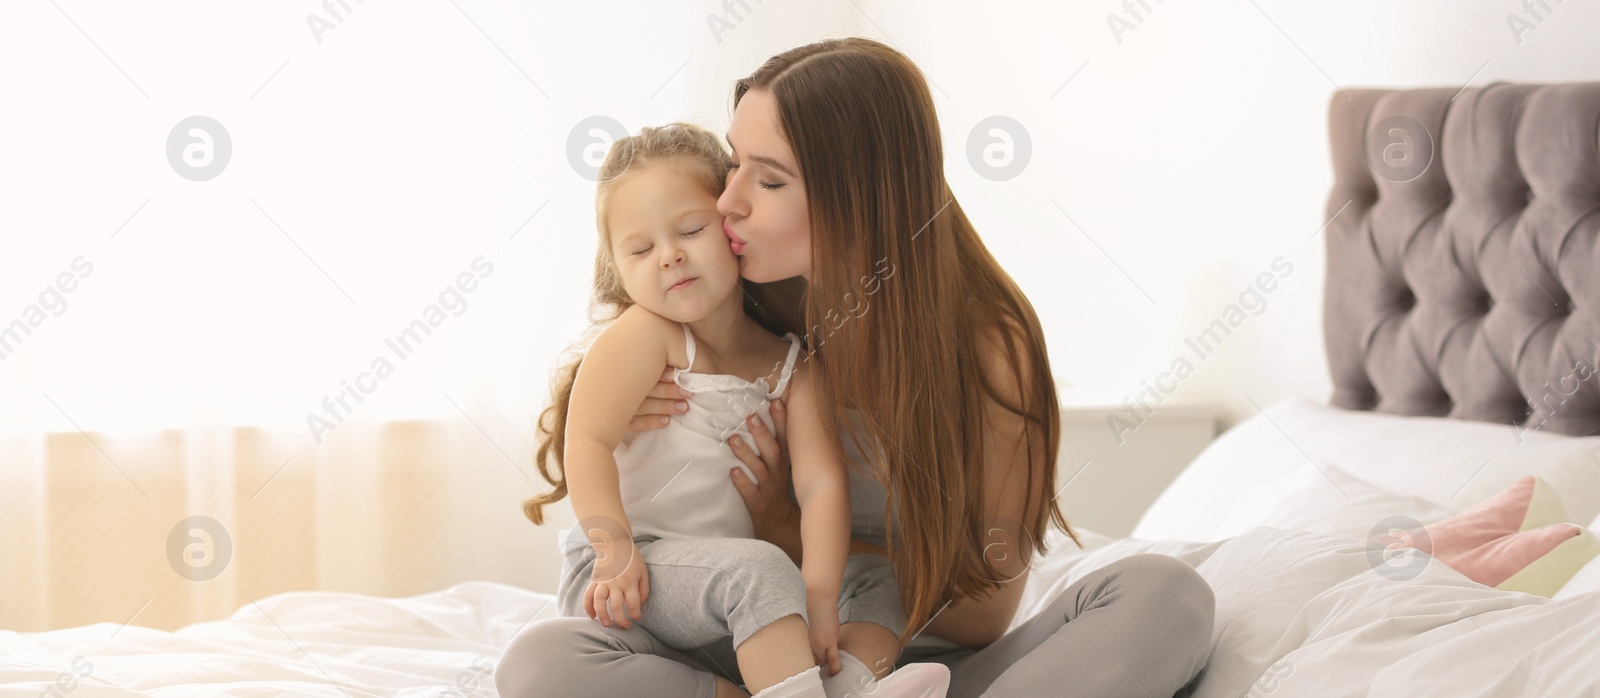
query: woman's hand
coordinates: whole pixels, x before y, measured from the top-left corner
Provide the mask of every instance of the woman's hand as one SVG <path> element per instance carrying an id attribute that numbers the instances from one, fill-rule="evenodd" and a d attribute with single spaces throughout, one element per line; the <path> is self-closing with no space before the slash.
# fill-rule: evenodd
<path id="1" fill-rule="evenodd" d="M 627 560 L 620 572 L 606 578 L 615 568 L 615 564 L 596 564 L 591 581 L 584 592 L 584 608 L 588 616 L 598 620 L 607 628 L 613 623 L 624 629 L 631 627 L 630 618 L 635 621 L 642 619 L 642 608 L 649 596 L 649 584 L 647 567 L 643 558 L 631 540 L 624 539 L 614 544 L 615 548 L 604 553 L 608 557 L 623 557 Z"/>
<path id="2" fill-rule="evenodd" d="M 739 468 L 732 469 L 731 476 L 750 513 L 757 537 L 782 547 L 793 558 L 798 559 L 798 508 L 788 495 L 790 475 L 786 437 L 786 415 L 783 400 L 772 400 L 771 412 L 774 429 L 770 432 L 758 415 L 752 414 L 747 420 L 747 426 L 760 452 L 759 456 L 736 434 L 728 441 L 735 455 L 748 467 L 759 483 L 752 482 Z"/>
<path id="3" fill-rule="evenodd" d="M 670 416 L 687 413 L 689 393 L 676 384 L 674 377 L 675 368 L 669 365 L 665 369 L 655 385 L 650 389 L 642 403 L 629 422 L 628 429 L 637 432 L 658 429 L 667 425 Z"/>

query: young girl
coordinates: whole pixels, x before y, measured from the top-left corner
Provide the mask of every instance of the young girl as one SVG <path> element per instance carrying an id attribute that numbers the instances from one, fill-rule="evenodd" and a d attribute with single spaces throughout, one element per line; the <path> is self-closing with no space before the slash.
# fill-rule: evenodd
<path id="1" fill-rule="evenodd" d="M 534 523 L 543 523 L 543 506 L 570 495 L 578 523 L 562 536 L 563 570 L 558 599 L 565 616 L 582 614 L 625 630 L 636 622 L 675 650 L 694 650 L 731 635 L 739 669 L 748 690 L 763 698 L 861 695 L 943 697 L 949 671 L 940 664 L 910 665 L 879 681 L 876 675 L 893 667 L 893 657 L 881 658 L 876 672 L 858 659 L 888 640 L 896 651 L 905 620 L 886 560 L 873 556 L 848 557 L 850 525 L 848 476 L 822 429 L 807 372 L 795 362 L 801 344 L 794 334 L 778 339 L 744 313 L 738 267 L 715 206 L 728 172 L 728 157 L 714 135 L 691 125 L 673 124 L 616 141 L 602 166 L 596 206 L 600 242 L 595 265 L 595 301 L 612 312 L 585 354 L 560 373 L 550 408 L 541 416 L 538 466 L 555 491 L 527 500 L 524 511 Z M 731 435 L 756 449 L 747 429 L 758 419 L 772 429 L 771 403 L 780 396 L 786 400 L 794 496 L 800 507 L 804 555 L 800 570 L 774 545 L 756 539 L 747 508 L 728 476 L 734 467 L 755 478 L 724 442 Z M 678 367 L 674 380 L 691 393 L 689 410 L 662 429 L 630 433 L 627 423 L 665 364 Z M 841 643 L 840 620 L 875 622 L 866 630 Z"/>

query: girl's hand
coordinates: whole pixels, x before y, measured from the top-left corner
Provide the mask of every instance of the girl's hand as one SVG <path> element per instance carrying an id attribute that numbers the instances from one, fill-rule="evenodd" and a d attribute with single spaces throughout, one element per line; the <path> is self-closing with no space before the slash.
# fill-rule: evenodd
<path id="1" fill-rule="evenodd" d="M 655 385 L 650 389 L 642 403 L 629 422 L 628 429 L 635 432 L 664 428 L 671 416 L 685 413 L 688 408 L 687 398 L 690 394 L 680 388 L 674 380 L 675 367 L 668 365 Z"/>
<path id="2" fill-rule="evenodd" d="M 826 608 L 816 608 L 808 609 L 810 643 L 815 663 L 823 669 L 823 677 L 830 677 L 838 673 L 841 667 L 838 653 L 839 627 L 836 602 Z"/>
<path id="3" fill-rule="evenodd" d="M 615 548 L 605 554 L 609 556 L 625 557 L 626 563 L 619 572 L 607 579 L 600 577 L 608 576 L 618 567 L 614 564 L 597 565 L 584 595 L 584 608 L 587 615 L 600 621 L 607 628 L 614 622 L 623 629 L 631 627 L 630 618 L 636 621 L 642 619 L 642 608 L 649 595 L 649 582 L 646 564 L 632 541 L 624 539 L 615 544 Z"/>
<path id="4" fill-rule="evenodd" d="M 798 519 L 798 508 L 788 495 L 790 476 L 786 438 L 786 413 L 782 399 L 772 401 L 770 410 L 776 434 L 768 430 L 758 415 L 753 414 L 747 420 L 747 426 L 760 451 L 759 456 L 736 434 L 729 439 L 729 444 L 736 456 L 749 468 L 760 484 L 754 483 L 739 469 L 733 469 L 731 476 L 750 513 L 757 537 L 774 543 L 773 533 L 793 526 Z"/>

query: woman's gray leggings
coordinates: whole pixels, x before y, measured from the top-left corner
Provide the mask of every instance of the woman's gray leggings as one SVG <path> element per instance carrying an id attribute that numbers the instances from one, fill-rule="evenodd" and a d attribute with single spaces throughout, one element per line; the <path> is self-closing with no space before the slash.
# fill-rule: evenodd
<path id="1" fill-rule="evenodd" d="M 1197 676 L 1209 656 L 1214 617 L 1214 595 L 1208 584 L 1190 566 L 1171 556 L 1143 554 L 1126 557 L 1085 575 L 1059 594 L 1046 609 L 982 650 L 958 650 L 934 656 L 903 655 L 899 663 L 934 660 L 951 666 L 950 698 L 1031 698 L 1035 696 L 1067 695 L 1091 698 L 1167 698 Z M 708 654 L 675 651 L 638 626 L 625 630 L 604 627 L 590 618 L 554 618 L 534 623 L 513 639 L 496 667 L 496 685 L 502 698 L 556 696 L 714 698 L 713 670 L 697 658 Z"/>

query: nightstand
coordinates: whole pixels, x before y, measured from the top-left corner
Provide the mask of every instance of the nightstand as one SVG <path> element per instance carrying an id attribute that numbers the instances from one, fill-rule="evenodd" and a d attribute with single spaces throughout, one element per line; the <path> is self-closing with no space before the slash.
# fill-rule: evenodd
<path id="1" fill-rule="evenodd" d="M 1127 537 L 1147 508 L 1188 463 L 1217 436 L 1222 413 L 1221 405 L 1171 397 L 1158 404 L 1147 398 L 1144 403 L 1151 409 L 1124 404 L 1124 398 L 1057 385 L 1063 430 L 1055 484 L 1062 513 L 1072 525 L 1117 538 Z"/>

